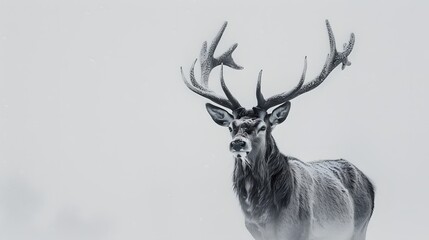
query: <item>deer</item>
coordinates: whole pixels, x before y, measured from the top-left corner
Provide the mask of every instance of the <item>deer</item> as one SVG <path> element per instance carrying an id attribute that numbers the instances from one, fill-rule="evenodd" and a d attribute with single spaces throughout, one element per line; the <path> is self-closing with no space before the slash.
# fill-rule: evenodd
<path id="1" fill-rule="evenodd" d="M 218 57 L 214 57 L 214 53 L 227 26 L 227 22 L 224 23 L 209 47 L 204 41 L 200 55 L 201 79 L 196 81 L 194 70 L 198 58 L 194 61 L 190 69 L 190 82 L 186 78 L 182 67 L 180 68 L 183 81 L 190 90 L 220 106 L 207 103 L 206 108 L 213 121 L 220 126 L 228 128 L 232 138 L 228 147 L 234 158 L 233 186 L 245 218 L 245 226 L 255 240 L 365 240 L 368 224 L 374 210 L 374 186 L 367 176 L 349 161 L 342 159 L 305 162 L 293 157 L 281 153 L 272 135 L 273 129 L 287 118 L 291 105 L 291 100 L 314 89 L 322 83 L 335 68 L 341 64 L 343 69 L 351 64 L 348 57 L 352 51 L 356 39 L 352 32 L 348 43 L 344 45 L 344 52 L 338 52 L 333 32 L 328 19 L 326 25 L 329 39 L 330 51 L 319 75 L 304 85 L 307 68 L 307 57 L 305 57 L 303 72 L 297 85 L 290 90 L 275 95 L 266 99 L 261 92 L 262 69 L 259 73 L 256 88 L 257 105 L 249 109 L 243 108 L 225 84 L 223 72 L 224 66 L 239 70 L 243 68 L 234 61 L 232 54 L 239 44 L 234 44 L 226 51 Z M 210 72 L 220 65 L 220 83 L 225 97 L 212 91 L 208 86 Z"/>

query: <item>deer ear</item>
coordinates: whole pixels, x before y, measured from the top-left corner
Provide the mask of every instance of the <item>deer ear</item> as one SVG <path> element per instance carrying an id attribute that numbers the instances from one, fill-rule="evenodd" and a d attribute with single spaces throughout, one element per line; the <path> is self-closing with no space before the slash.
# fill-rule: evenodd
<path id="1" fill-rule="evenodd" d="M 270 115 L 269 116 L 269 121 L 273 127 L 278 124 L 282 123 L 286 118 L 288 115 L 290 108 L 291 105 L 289 101 L 285 103 L 274 109 Z"/>
<path id="2" fill-rule="evenodd" d="M 206 108 L 208 112 L 214 121 L 219 125 L 227 127 L 233 120 L 233 116 L 225 110 L 209 103 L 207 103 L 206 106 Z"/>

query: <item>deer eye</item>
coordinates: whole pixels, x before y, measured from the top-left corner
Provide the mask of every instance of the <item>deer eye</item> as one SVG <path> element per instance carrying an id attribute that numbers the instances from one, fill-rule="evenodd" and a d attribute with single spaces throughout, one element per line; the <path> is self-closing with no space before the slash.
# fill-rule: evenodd
<path id="1" fill-rule="evenodd" d="M 267 127 L 263 126 L 258 130 L 261 131 L 265 131 L 267 129 L 265 128 Z"/>
<path id="2" fill-rule="evenodd" d="M 232 132 L 234 130 L 230 127 L 228 127 L 229 131 Z"/>

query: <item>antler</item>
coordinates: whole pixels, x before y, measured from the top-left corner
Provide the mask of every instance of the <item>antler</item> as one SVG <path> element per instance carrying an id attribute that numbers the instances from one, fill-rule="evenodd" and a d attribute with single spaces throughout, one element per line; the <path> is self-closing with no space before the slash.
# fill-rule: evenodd
<path id="1" fill-rule="evenodd" d="M 351 65 L 347 58 L 351 52 L 353 48 L 355 40 L 355 36 L 352 32 L 348 44 L 344 44 L 344 52 L 337 52 L 336 47 L 335 38 L 328 20 L 326 20 L 326 24 L 329 37 L 330 47 L 330 52 L 327 57 L 326 61 L 322 70 L 320 74 L 311 81 L 305 84 L 304 83 L 307 65 L 307 60 L 305 57 L 304 69 L 301 78 L 299 82 L 291 91 L 278 94 L 271 97 L 265 100 L 261 92 L 261 84 L 262 70 L 260 71 L 257 85 L 256 92 L 258 103 L 257 107 L 267 110 L 272 107 L 281 104 L 290 100 L 296 97 L 317 87 L 323 82 L 333 69 L 335 69 L 342 62 L 342 70 L 346 67 Z"/>
<path id="2" fill-rule="evenodd" d="M 236 64 L 232 58 L 232 54 L 238 45 L 237 43 L 233 44 L 227 51 L 217 58 L 213 56 L 217 46 L 223 34 L 227 25 L 227 22 L 225 22 L 211 44 L 207 51 L 207 42 L 204 42 L 201 51 L 200 55 L 201 73 L 201 78 L 200 83 L 195 79 L 194 72 L 194 68 L 197 60 L 196 58 L 190 70 L 190 84 L 187 80 L 181 66 L 181 71 L 183 80 L 187 87 L 194 92 L 204 97 L 209 99 L 214 102 L 230 109 L 234 110 L 241 107 L 239 103 L 234 97 L 229 90 L 226 85 L 223 76 L 223 65 L 229 66 L 234 69 L 242 69 L 242 67 Z M 218 95 L 214 92 L 208 88 L 208 82 L 210 74 L 213 69 L 221 64 L 221 74 L 220 79 L 222 88 L 227 98 Z"/>

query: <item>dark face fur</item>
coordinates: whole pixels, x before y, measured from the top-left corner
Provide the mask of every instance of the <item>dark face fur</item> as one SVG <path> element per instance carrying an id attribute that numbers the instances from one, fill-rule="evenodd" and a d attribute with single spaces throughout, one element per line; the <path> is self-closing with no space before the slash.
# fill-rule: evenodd
<path id="1" fill-rule="evenodd" d="M 242 159 L 246 164 L 250 164 L 250 159 L 255 159 L 255 157 L 264 152 L 266 147 L 266 139 L 271 136 L 271 130 L 278 124 L 284 121 L 288 114 L 290 107 L 290 103 L 288 102 L 282 105 L 281 105 L 275 109 L 269 114 L 264 110 L 257 108 L 255 108 L 248 110 L 242 108 L 235 110 L 232 115 L 223 109 L 210 104 L 206 104 L 206 107 L 211 117 L 217 124 L 228 128 L 231 134 L 232 140 L 229 145 L 229 148 L 235 158 Z"/>
<path id="2" fill-rule="evenodd" d="M 255 118 L 243 117 L 239 119 L 235 119 L 229 124 L 228 128 L 231 133 L 232 139 L 229 147 L 235 158 L 247 157 L 248 154 L 253 153 L 259 152 L 265 144 L 266 133 L 269 126 L 264 120 L 260 118 Z"/>

